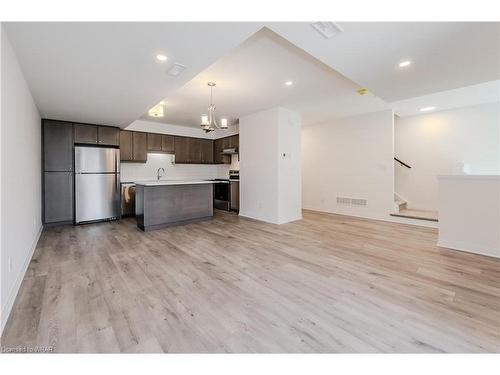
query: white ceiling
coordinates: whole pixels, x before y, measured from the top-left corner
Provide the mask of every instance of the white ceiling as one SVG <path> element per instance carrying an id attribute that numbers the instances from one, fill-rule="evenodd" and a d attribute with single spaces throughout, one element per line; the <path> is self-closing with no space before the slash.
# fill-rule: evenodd
<path id="1" fill-rule="evenodd" d="M 500 23 L 454 22 L 358 22 L 350 23 L 339 23 L 345 32 L 326 40 L 307 23 L 274 23 L 267 26 L 296 45 L 347 77 L 364 86 L 383 99 L 390 102 L 500 79 Z M 412 64 L 406 69 L 399 68 L 398 63 L 405 60 L 411 60 Z"/>
<path id="2" fill-rule="evenodd" d="M 209 88 L 206 83 L 213 80 L 217 85 L 214 90 L 214 103 L 217 108 L 218 117 L 226 117 L 234 122 L 240 117 L 265 109 L 277 106 L 283 106 L 300 112 L 305 125 L 336 117 L 342 117 L 389 108 L 386 103 L 372 95 L 359 96 L 356 91 L 361 87 L 311 56 L 268 29 L 264 28 L 199 74 L 177 91 L 164 99 L 166 110 L 166 116 L 158 120 L 145 114 L 144 119 L 174 124 L 193 126 L 199 126 L 201 113 L 206 113 L 209 102 Z M 285 81 L 293 81 L 293 86 L 286 86 Z"/>
<path id="3" fill-rule="evenodd" d="M 193 125 L 199 122 L 199 114 L 205 111 L 208 100 L 207 80 L 215 80 L 218 84 L 214 94 L 219 114 L 236 118 L 252 111 L 277 105 L 287 106 L 303 112 L 305 124 L 322 121 L 329 117 L 340 117 L 387 108 L 387 103 L 500 79 L 499 58 L 499 23 L 340 23 L 345 32 L 330 39 L 324 39 L 307 23 L 135 23 L 6 23 L 5 27 L 38 107 L 43 117 L 113 125 L 124 127 L 140 117 L 161 100 L 167 98 L 167 121 Z M 175 61 L 186 65 L 187 69 L 178 78 L 170 77 L 164 73 Z M 359 83 L 376 95 L 359 96 L 354 92 Z M 410 58 L 413 65 L 403 70 L 397 67 L 397 63 Z M 159 52 L 170 57 L 166 63 L 158 63 L 154 57 Z M 241 44 L 265 25 L 279 35 L 265 29 L 245 43 Z M 295 84 L 288 88 L 283 85 L 284 80 L 293 80 Z"/>
<path id="4" fill-rule="evenodd" d="M 36 103 L 43 117 L 125 127 L 138 118 L 152 105 L 180 87 L 224 54 L 235 47 L 261 27 L 258 23 L 145 23 L 141 22 L 113 23 L 48 23 L 4 23 L 6 29 Z M 170 77 L 165 72 L 175 61 L 186 65 L 186 70 L 178 77 Z M 160 52 L 170 58 L 164 63 L 159 63 L 155 57 Z"/>
<path id="5" fill-rule="evenodd" d="M 435 111 L 440 111 L 463 107 L 483 104 L 496 102 L 500 104 L 500 80 L 496 80 L 466 87 L 450 90 L 440 92 L 422 96 L 394 102 L 390 104 L 396 114 L 402 117 L 422 114 L 420 108 L 431 107 L 436 107 Z"/>

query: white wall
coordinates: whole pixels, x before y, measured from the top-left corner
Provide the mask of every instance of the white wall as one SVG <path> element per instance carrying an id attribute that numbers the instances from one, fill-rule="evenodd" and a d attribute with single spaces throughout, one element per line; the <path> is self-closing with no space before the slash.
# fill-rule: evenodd
<path id="1" fill-rule="evenodd" d="M 307 209 L 385 220 L 390 220 L 393 204 L 393 191 L 394 187 L 393 168 L 393 114 L 391 110 L 387 110 L 323 123 L 306 127 L 302 131 L 302 171 L 303 207 Z M 335 202 L 337 197 L 367 199 L 367 206 L 340 205 Z"/>
<path id="2" fill-rule="evenodd" d="M 268 222 L 280 224 L 301 218 L 301 202 L 300 131 L 301 123 L 300 116 L 292 111 L 282 108 L 273 108 L 240 118 L 240 215 Z"/>
<path id="3" fill-rule="evenodd" d="M 408 169 L 395 164 L 395 190 L 409 201 L 409 208 L 432 210 L 438 210 L 438 186 L 437 175 L 453 174 L 460 163 L 470 164 L 471 174 L 499 174 L 500 170 L 499 163 L 500 103 L 492 103 L 408 117 L 396 118 L 395 125 L 395 156 L 413 167 Z"/>
<path id="4" fill-rule="evenodd" d="M 1 329 L 3 329 L 42 229 L 41 218 L 41 127 L 40 116 L 25 80 L 15 55 L 3 29 L 1 34 L 1 223 Z"/>

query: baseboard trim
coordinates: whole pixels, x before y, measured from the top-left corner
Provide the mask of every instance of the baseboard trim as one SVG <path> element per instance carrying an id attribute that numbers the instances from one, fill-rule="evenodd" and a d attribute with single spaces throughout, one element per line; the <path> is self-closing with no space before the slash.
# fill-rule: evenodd
<path id="1" fill-rule="evenodd" d="M 41 225 L 38 230 L 37 234 L 36 234 L 32 243 L 30 251 L 24 262 L 22 270 L 18 275 L 15 282 L 13 287 L 10 292 L 6 304 L 2 307 L 1 316 L 2 318 L 0 326 L 0 338 L 3 334 L 3 331 L 10 317 L 10 314 L 20 288 L 21 284 L 24 279 L 25 275 L 34 253 L 44 227 Z"/>
<path id="2" fill-rule="evenodd" d="M 415 226 L 438 229 L 438 222 L 425 221 L 400 217 L 390 216 L 387 218 L 376 217 L 367 215 L 359 215 L 348 213 L 343 213 L 332 211 L 327 211 L 307 208 L 303 208 L 303 211 L 307 211 L 338 215 L 343 216 L 359 218 L 363 219 L 380 221 L 392 223 L 411 225 Z"/>
<path id="3" fill-rule="evenodd" d="M 500 259 L 500 249 L 494 249 L 486 248 L 482 246 L 478 246 L 477 244 L 470 244 L 452 241 L 443 240 L 439 240 L 437 245 L 440 247 L 478 255 L 486 256 L 497 259 Z"/>

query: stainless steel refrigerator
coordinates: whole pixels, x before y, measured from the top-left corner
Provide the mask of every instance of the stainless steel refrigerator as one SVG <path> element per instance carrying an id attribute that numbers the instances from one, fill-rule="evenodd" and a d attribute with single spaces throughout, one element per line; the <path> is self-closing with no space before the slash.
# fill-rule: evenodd
<path id="1" fill-rule="evenodd" d="M 75 148 L 75 223 L 81 223 L 116 219 L 120 217 L 120 158 L 119 149 L 113 148 L 89 147 L 79 146 Z"/>

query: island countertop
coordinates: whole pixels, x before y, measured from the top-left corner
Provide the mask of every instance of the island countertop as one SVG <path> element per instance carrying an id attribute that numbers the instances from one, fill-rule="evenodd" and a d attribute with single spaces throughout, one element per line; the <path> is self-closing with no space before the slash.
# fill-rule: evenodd
<path id="1" fill-rule="evenodd" d="M 162 186 L 183 185 L 188 185 L 207 184 L 224 183 L 228 183 L 228 181 L 214 180 L 204 180 L 201 179 L 197 180 L 157 180 L 137 181 L 133 182 L 140 186 Z"/>

